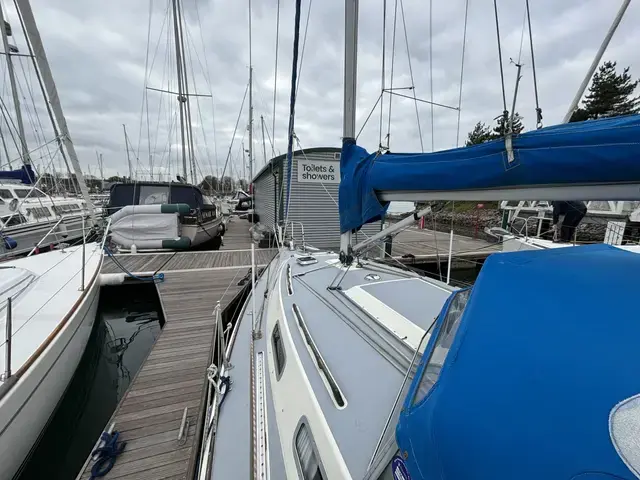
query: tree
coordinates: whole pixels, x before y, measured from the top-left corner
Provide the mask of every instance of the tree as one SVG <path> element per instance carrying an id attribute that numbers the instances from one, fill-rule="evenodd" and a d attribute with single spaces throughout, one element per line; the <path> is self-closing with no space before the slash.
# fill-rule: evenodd
<path id="1" fill-rule="evenodd" d="M 490 128 L 483 122 L 478 122 L 475 126 L 473 130 L 469 133 L 465 145 L 468 146 L 484 143 L 488 141 L 492 140 L 492 133 Z"/>
<path id="2" fill-rule="evenodd" d="M 497 139 L 501 138 L 505 135 L 506 131 L 504 123 L 504 118 L 502 115 L 496 119 L 496 126 L 493 128 L 492 137 L 491 139 Z M 517 112 L 513 115 L 513 119 L 512 132 L 515 134 L 519 134 L 524 130 L 524 126 L 522 122 L 522 118 Z M 508 119 L 511 120 L 511 118 Z"/>
<path id="3" fill-rule="evenodd" d="M 207 175 L 202 182 L 198 185 L 203 191 L 210 192 L 210 193 L 218 189 L 219 187 L 219 183 L 217 177 L 209 175 Z"/>
<path id="4" fill-rule="evenodd" d="M 228 176 L 224 176 L 221 180 L 219 187 L 220 188 L 225 192 L 232 192 L 234 183 L 232 178 Z"/>
<path id="5" fill-rule="evenodd" d="M 595 119 L 603 117 L 612 117 L 638 113 L 640 100 L 632 96 L 638 84 L 638 80 L 633 81 L 629 73 L 630 67 L 626 67 L 620 75 L 616 70 L 617 62 L 606 61 L 595 74 L 583 103 L 583 108 L 588 119 Z M 580 118 L 586 116 L 578 109 L 571 118 Z"/>

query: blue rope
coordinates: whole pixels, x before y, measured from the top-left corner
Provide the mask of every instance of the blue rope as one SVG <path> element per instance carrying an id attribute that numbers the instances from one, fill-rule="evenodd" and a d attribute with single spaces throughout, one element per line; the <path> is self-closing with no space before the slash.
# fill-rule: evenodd
<path id="1" fill-rule="evenodd" d="M 151 276 L 145 277 L 140 277 L 133 274 L 120 263 L 115 256 L 105 244 L 104 249 L 107 254 L 118 267 L 131 278 L 141 281 L 146 282 L 164 282 L 164 273 L 155 274 Z"/>
<path id="2" fill-rule="evenodd" d="M 117 457 L 124 449 L 126 445 L 126 441 L 118 442 L 119 432 L 116 431 L 111 434 L 103 432 L 100 439 L 105 442 L 103 447 L 98 448 L 92 452 L 92 455 L 99 455 L 91 470 L 91 479 L 103 477 L 113 468 Z"/>

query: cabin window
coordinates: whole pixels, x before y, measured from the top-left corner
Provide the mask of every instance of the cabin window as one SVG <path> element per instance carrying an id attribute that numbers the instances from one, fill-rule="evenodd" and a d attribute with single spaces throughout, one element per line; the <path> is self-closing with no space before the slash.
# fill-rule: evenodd
<path id="1" fill-rule="evenodd" d="M 26 223 L 26 219 L 20 214 L 14 214 L 16 215 L 7 216 L 2 218 L 2 223 L 3 223 L 5 227 L 9 227 L 19 225 L 23 223 Z"/>
<path id="2" fill-rule="evenodd" d="M 51 213 L 47 207 L 33 207 L 35 208 L 31 208 L 27 209 L 27 213 L 32 216 L 36 219 L 46 218 L 52 215 L 51 214 Z"/>
<path id="3" fill-rule="evenodd" d="M 280 330 L 279 323 L 276 323 L 272 335 L 272 342 L 273 352 L 275 364 L 276 376 L 277 380 L 279 380 L 282 374 L 286 361 L 286 356 L 282 338 Z"/>
<path id="4" fill-rule="evenodd" d="M 446 359 L 457 332 L 461 318 L 471 293 L 471 288 L 457 292 L 451 301 L 443 321 L 435 343 L 415 394 L 413 404 L 416 404 L 425 398 L 439 377 L 441 369 Z"/>
<path id="5" fill-rule="evenodd" d="M 6 189 L 0 189 L 0 198 L 7 199 L 9 199 L 10 200 L 14 198 L 10 190 Z"/>
<path id="6" fill-rule="evenodd" d="M 16 189 L 14 190 L 17 196 L 22 199 L 27 197 L 28 195 L 29 197 L 30 190 L 26 189 Z"/>
<path id="7" fill-rule="evenodd" d="M 305 423 L 301 423 L 298 429 L 295 439 L 295 449 L 302 480 L 323 480 L 326 478 L 323 474 L 314 442 L 309 428 Z"/>
<path id="8" fill-rule="evenodd" d="M 76 212 L 81 210 L 80 206 L 76 204 L 71 204 L 70 207 L 71 211 L 76 211 Z"/>
<path id="9" fill-rule="evenodd" d="M 148 205 L 165 204 L 169 203 L 169 193 L 170 187 L 167 185 L 141 185 L 140 190 L 139 205 Z"/>

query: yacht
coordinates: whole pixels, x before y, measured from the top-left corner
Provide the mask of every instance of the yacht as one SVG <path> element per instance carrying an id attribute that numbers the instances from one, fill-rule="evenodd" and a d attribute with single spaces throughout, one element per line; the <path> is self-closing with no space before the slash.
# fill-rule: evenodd
<path id="1" fill-rule="evenodd" d="M 139 182 L 135 183 L 119 183 L 111 186 L 109 202 L 105 209 L 111 220 L 111 242 L 120 249 L 129 251 L 173 249 L 187 249 L 209 242 L 215 250 L 220 247 L 225 229 L 224 218 L 221 209 L 211 197 L 204 195 L 200 188 L 193 185 L 182 183 Z"/>
<path id="2" fill-rule="evenodd" d="M 340 253 L 308 251 L 293 238 L 280 238 L 279 253 L 263 272 L 252 274 L 253 289 L 210 374 L 210 403 L 204 426 L 199 478 L 226 478 L 431 480 L 435 478 L 527 479 L 550 478 L 640 478 L 637 434 L 640 424 L 639 385 L 633 373 L 640 360 L 634 341 L 640 330 L 629 303 L 640 267 L 640 256 L 605 245 L 497 254 L 488 257 L 473 288 L 461 289 L 367 258 L 367 252 L 381 240 L 413 224 L 430 211 L 429 207 L 354 245 L 352 232 L 385 215 L 390 201 L 518 200 L 522 198 L 578 199 L 587 196 L 595 200 L 637 200 L 640 183 L 640 146 L 634 140 L 640 133 L 640 115 L 553 126 L 522 134 L 506 133 L 503 138 L 484 144 L 426 154 L 369 153 L 356 144 L 355 113 L 358 0 L 346 0 L 344 115 L 339 206 L 341 234 Z M 521 304 L 521 291 L 526 288 L 546 312 Z"/>
<path id="3" fill-rule="evenodd" d="M 0 478 L 13 478 L 19 475 L 66 390 L 83 354 L 93 327 L 100 291 L 100 270 L 103 259 L 103 242 L 87 242 L 89 227 L 80 229 L 81 245 L 26 256 L 0 264 L 0 457 Z M 16 6 L 27 41 L 36 53 L 34 59 L 43 83 L 43 94 L 60 133 L 61 146 L 66 152 L 86 202 L 89 198 L 80 166 L 64 116 L 57 91 L 29 0 L 17 0 Z M 47 218 L 52 226 L 73 212 L 81 212 L 86 204 L 92 224 L 94 215 L 93 206 L 77 199 L 61 202 L 30 186 L 3 182 L 0 186 L 2 205 L 4 217 L 18 214 L 25 219 L 16 228 Z M 3 235 L 14 232 L 10 228 L 3 231 Z M 30 174 L 30 184 L 35 178 Z"/>
<path id="4" fill-rule="evenodd" d="M 86 203 L 83 199 L 74 197 L 50 196 L 32 185 L 3 179 L 0 171 L 0 232 L 2 236 L 13 240 L 11 249 L 6 241 L 0 242 L 0 256 L 8 254 L 14 255 L 27 253 L 37 246 L 47 247 L 62 242 L 72 242 L 82 237 L 82 227 L 83 217 L 87 219 L 89 212 Z"/>

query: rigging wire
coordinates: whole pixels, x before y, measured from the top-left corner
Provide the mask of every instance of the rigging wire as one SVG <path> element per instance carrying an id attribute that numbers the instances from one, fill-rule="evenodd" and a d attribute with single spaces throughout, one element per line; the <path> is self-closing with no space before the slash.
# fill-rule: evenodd
<path id="1" fill-rule="evenodd" d="M 433 78 L 433 0 L 429 0 L 429 70 L 430 82 L 429 80 L 430 88 L 430 103 L 431 101 L 430 110 L 431 134 L 431 151 L 435 151 L 434 114 L 434 109 Z M 403 15 L 403 21 L 404 19 L 404 13 Z"/>
<path id="2" fill-rule="evenodd" d="M 503 113 L 505 117 L 505 124 L 503 128 L 507 127 L 506 126 L 506 122 L 508 114 L 506 98 L 505 82 L 504 75 L 502 55 L 501 42 L 499 24 L 498 9 L 497 4 L 497 0 L 493 0 L 495 17 L 496 31 L 499 61 L 499 67 L 500 73 L 501 85 L 503 104 Z"/>
<path id="3" fill-rule="evenodd" d="M 381 78 L 381 92 L 376 104 L 380 102 L 379 138 L 379 150 L 382 150 L 382 139 L 384 108 L 382 99 L 385 91 L 385 87 L 386 67 L 385 63 L 386 59 L 386 24 L 387 4 L 387 0 L 383 0 L 383 11 L 382 34 L 382 45 Z M 362 128 L 356 137 L 357 139 L 362 131 Z M 368 121 L 368 117 L 365 123 Z"/>
<path id="4" fill-rule="evenodd" d="M 215 111 L 215 100 L 212 87 L 211 75 L 208 63 L 205 44 L 202 32 L 202 25 L 199 12 L 198 1 L 194 2 L 199 33 L 201 42 L 202 44 L 205 70 L 205 76 L 209 86 L 209 92 L 211 95 L 213 138 L 213 147 L 215 159 L 215 164 L 216 168 L 215 172 L 217 177 L 219 175 L 218 152 L 217 147 L 218 145 L 216 132 Z M 195 53 L 202 69 L 202 65 L 196 50 Z"/>
<path id="5" fill-rule="evenodd" d="M 273 142 L 272 145 L 272 154 L 275 158 L 275 150 L 274 146 L 275 140 L 275 130 L 276 114 L 277 92 L 278 64 L 279 40 L 280 11 L 280 0 L 277 0 L 276 21 L 276 32 L 275 55 L 274 78 L 273 104 L 272 123 Z"/>
<path id="6" fill-rule="evenodd" d="M 241 106 L 234 129 L 233 133 L 227 156 L 223 170 L 222 176 L 219 178 L 224 178 L 231 154 L 236 134 L 241 116 L 243 111 L 244 105 L 248 91 L 249 87 L 249 83 L 247 83 L 241 104 Z"/>
<path id="7" fill-rule="evenodd" d="M 394 13 L 394 18 L 392 40 L 391 66 L 390 77 L 390 86 L 389 91 L 393 91 L 394 70 L 395 64 L 395 52 L 396 36 L 397 18 L 397 14 L 398 0 L 395 0 Z M 393 95 L 389 95 L 388 120 L 386 140 L 386 149 L 390 149 L 390 135 L 391 125 L 392 103 Z"/>
<path id="8" fill-rule="evenodd" d="M 310 0 L 309 3 L 309 7 L 308 7 L 304 33 L 302 46 L 299 64 L 298 75 L 296 90 L 296 96 L 297 98 L 299 89 L 303 63 L 304 56 L 306 44 L 308 29 L 310 17 L 311 7 L 313 3 L 313 0 Z"/>
<path id="9" fill-rule="evenodd" d="M 542 128 L 543 124 L 542 122 L 543 118 L 542 114 L 542 110 L 540 106 L 539 101 L 537 78 L 535 60 L 532 31 L 530 12 L 529 0 L 525 0 L 526 13 L 528 25 L 528 29 L 530 46 L 532 66 L 534 88 L 536 107 L 536 128 L 538 129 Z"/>
<path id="10" fill-rule="evenodd" d="M 421 148 L 421 152 L 424 153 L 424 149 L 422 133 L 418 108 L 418 104 L 416 96 L 416 91 L 411 60 L 405 16 L 403 2 L 403 0 L 400 0 L 401 15 L 402 19 L 406 49 L 410 74 L 411 84 L 417 122 L 418 134 L 420 141 Z M 433 120 L 433 105 L 431 106 L 432 114 L 432 122 Z"/>
<path id="11" fill-rule="evenodd" d="M 459 93 L 458 106 L 457 119 L 456 142 L 456 146 L 460 146 L 460 139 L 459 141 L 460 134 L 461 112 L 463 85 L 464 65 L 465 61 L 466 43 L 467 32 L 468 16 L 469 0 L 465 0 L 465 8 L 464 23 L 463 34 L 462 51 L 461 66 L 459 86 Z"/>

